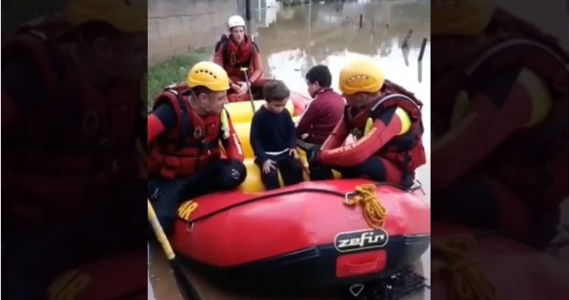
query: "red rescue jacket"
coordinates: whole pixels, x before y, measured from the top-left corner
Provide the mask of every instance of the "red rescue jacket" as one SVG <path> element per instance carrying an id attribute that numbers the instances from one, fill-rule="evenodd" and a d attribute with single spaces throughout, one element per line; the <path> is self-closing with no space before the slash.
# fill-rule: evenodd
<path id="1" fill-rule="evenodd" d="M 4 153 L 7 158 L 2 165 L 2 183 L 9 208 L 9 214 L 19 220 L 40 221 L 65 217 L 83 207 L 88 201 L 109 196 L 101 193 L 111 192 L 118 182 L 127 178 L 137 178 L 139 168 L 136 160 L 135 149 L 137 136 L 135 124 L 142 121 L 141 109 L 142 101 L 139 86 L 119 86 L 103 91 L 95 89 L 78 74 L 60 46 L 64 41 L 74 38 L 74 32 L 69 24 L 58 20 L 23 27 L 2 47 L 2 60 L 5 62 L 28 51 L 29 57 L 37 67 L 43 81 L 31 83 L 41 85 L 46 93 L 39 95 L 42 115 L 28 116 L 22 111 L 23 119 L 6 134 Z M 3 102 L 17 101 L 3 91 Z"/>
<path id="2" fill-rule="evenodd" d="M 415 170 L 426 163 L 426 159 L 425 152 L 422 140 L 422 136 L 424 131 L 421 114 L 422 102 L 411 93 L 396 84 L 386 80 L 386 92 L 369 110 L 368 115 L 359 115 L 358 121 L 350 111 L 350 107 L 345 107 L 345 112 L 344 119 L 348 130 L 357 137 L 362 136 L 365 129 L 367 119 L 377 120 L 383 112 L 392 107 L 399 107 L 406 111 L 410 117 L 412 122 L 410 130 L 405 134 L 395 137 L 384 146 L 375 155 L 391 161 L 395 166 L 400 166 L 403 173 L 403 182 L 408 182 L 415 174 Z"/>
<path id="3" fill-rule="evenodd" d="M 443 60 L 444 64 L 431 67 L 435 75 L 435 87 L 432 91 L 436 100 L 432 106 L 438 117 L 442 119 L 444 124 L 450 119 L 453 101 L 461 89 L 471 90 L 494 74 L 511 66 L 523 66 L 529 68 L 549 84 L 553 102 L 549 114 L 540 124 L 527 128 L 523 128 L 503 142 L 501 146 L 487 157 L 481 168 L 522 194 L 541 201 L 551 199 L 553 206 L 557 206 L 559 201 L 568 195 L 568 172 L 566 167 L 568 163 L 568 53 L 558 45 L 556 40 L 545 35 L 537 29 L 511 16 L 498 8 L 494 17 L 493 26 L 489 27 L 485 41 L 478 46 L 467 45 L 473 51 L 457 51 L 458 44 L 450 48 L 449 53 L 462 53 Z M 497 168 L 498 165 L 505 166 L 523 166 L 519 168 L 513 168 L 507 173 L 504 168 Z M 446 127 L 433 130 L 446 132 Z M 560 166 L 566 166 L 560 171 L 555 169 Z"/>
<path id="4" fill-rule="evenodd" d="M 149 174 L 159 175 L 163 179 L 173 179 L 190 175 L 196 172 L 196 170 L 208 164 L 221 156 L 220 147 L 220 141 L 224 135 L 229 135 L 229 129 L 222 126 L 222 115 L 211 115 L 207 117 L 201 117 L 194 112 L 186 99 L 189 91 L 185 83 L 168 88 L 155 99 L 154 108 L 167 101 L 173 107 L 178 118 L 176 127 L 166 134 L 162 136 L 151 145 L 148 161 Z M 225 110 L 224 113 L 229 121 L 229 114 Z"/>
<path id="5" fill-rule="evenodd" d="M 251 82 L 253 83 L 262 76 L 261 66 L 262 66 L 261 58 L 259 54 L 259 48 L 251 36 L 246 35 L 244 40 L 241 45 L 237 46 L 231 42 L 231 39 L 224 35 L 216 45 L 216 54 L 214 60 L 225 69 L 232 81 L 245 80 L 243 72 L 240 68 L 247 68 L 248 76 Z"/>

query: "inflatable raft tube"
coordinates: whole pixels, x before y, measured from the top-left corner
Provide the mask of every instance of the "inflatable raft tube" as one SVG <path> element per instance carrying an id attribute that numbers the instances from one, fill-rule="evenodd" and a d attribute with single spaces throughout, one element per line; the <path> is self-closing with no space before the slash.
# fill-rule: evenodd
<path id="1" fill-rule="evenodd" d="M 173 248 L 191 267 L 231 289 L 255 291 L 298 290 L 311 290 L 366 282 L 384 276 L 389 276 L 403 267 L 414 263 L 428 248 L 430 240 L 430 207 L 419 189 L 407 191 L 389 184 L 379 184 L 375 195 L 387 210 L 386 222 L 383 230 L 371 229 L 364 218 L 362 208 L 349 207 L 342 203 L 346 195 L 360 185 L 373 183 L 365 179 L 307 182 L 269 192 L 249 192 L 235 191 L 211 194 L 189 201 L 181 205 L 172 240 Z"/>

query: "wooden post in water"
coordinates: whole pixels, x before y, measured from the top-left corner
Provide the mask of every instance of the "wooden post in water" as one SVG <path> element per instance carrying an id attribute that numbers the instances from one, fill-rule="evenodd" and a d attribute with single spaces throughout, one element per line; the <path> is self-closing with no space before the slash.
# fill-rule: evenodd
<path id="1" fill-rule="evenodd" d="M 418 82 L 422 83 L 422 62 L 427 42 L 427 38 L 422 39 L 422 43 L 418 59 Z"/>
<path id="2" fill-rule="evenodd" d="M 408 59 L 410 51 L 409 48 L 401 48 L 401 49 L 403 56 L 405 64 L 408 68 L 409 65 L 409 59 Z"/>
<path id="3" fill-rule="evenodd" d="M 422 81 L 422 63 L 420 62 L 418 62 L 418 82 L 421 83 Z"/>
<path id="4" fill-rule="evenodd" d="M 409 30 L 407 35 L 401 45 L 401 47 L 402 49 L 407 48 L 409 48 L 409 39 L 410 39 L 413 32 L 413 29 Z"/>
<path id="5" fill-rule="evenodd" d="M 312 18 L 311 20 L 312 14 L 312 3 L 313 2 L 309 3 L 308 16 L 307 23 L 308 21 L 308 56 L 312 58 Z"/>
<path id="6" fill-rule="evenodd" d="M 251 0 L 245 0 L 245 6 L 246 20 L 249 21 L 250 21 L 252 17 L 251 14 Z"/>
<path id="7" fill-rule="evenodd" d="M 360 14 L 359 21 L 359 28 L 361 29 L 363 25 L 363 14 Z"/>
<path id="8" fill-rule="evenodd" d="M 424 54 L 426 45 L 427 43 L 427 38 L 424 38 L 422 42 L 422 43 L 418 59 L 418 60 L 420 63 L 423 59 Z"/>

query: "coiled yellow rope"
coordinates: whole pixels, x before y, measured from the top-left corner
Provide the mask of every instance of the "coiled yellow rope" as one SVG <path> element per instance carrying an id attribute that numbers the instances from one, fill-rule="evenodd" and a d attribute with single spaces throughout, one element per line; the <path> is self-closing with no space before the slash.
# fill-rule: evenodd
<path id="1" fill-rule="evenodd" d="M 370 227 L 376 229 L 381 229 L 384 227 L 387 214 L 387 210 L 382 205 L 376 195 L 377 187 L 373 184 L 362 185 L 357 186 L 351 197 L 346 196 L 344 202 L 345 205 L 354 207 L 358 205 L 362 206 L 364 218 Z"/>
<path id="2" fill-rule="evenodd" d="M 477 263 L 472 256 L 472 252 L 476 244 L 475 238 L 471 236 L 459 236 L 449 240 L 433 244 L 433 254 L 435 258 L 432 261 L 436 280 L 439 278 L 445 283 L 451 285 L 454 299 L 469 300 L 497 300 L 497 295 L 494 286 L 487 280 L 482 272 L 477 267 Z"/>

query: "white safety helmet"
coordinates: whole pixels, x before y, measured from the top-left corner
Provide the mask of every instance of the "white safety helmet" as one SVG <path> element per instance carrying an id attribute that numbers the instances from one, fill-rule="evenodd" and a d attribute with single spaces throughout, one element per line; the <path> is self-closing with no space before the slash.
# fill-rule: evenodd
<path id="1" fill-rule="evenodd" d="M 228 28 L 230 31 L 233 27 L 242 26 L 245 28 L 245 23 L 244 19 L 241 16 L 237 15 L 233 15 L 235 16 L 231 16 L 228 20 Z"/>

